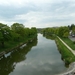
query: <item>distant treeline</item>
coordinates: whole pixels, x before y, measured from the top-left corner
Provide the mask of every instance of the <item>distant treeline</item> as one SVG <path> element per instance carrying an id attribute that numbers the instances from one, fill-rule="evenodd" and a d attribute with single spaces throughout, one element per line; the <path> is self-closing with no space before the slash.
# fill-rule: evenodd
<path id="1" fill-rule="evenodd" d="M 72 25 L 58 27 L 53 27 L 51 28 L 47 27 L 49 28 L 44 28 L 42 32 L 43 32 L 43 34 L 53 35 L 53 34 L 57 35 L 61 37 L 67 37 L 71 34 L 74 35 L 75 35 L 75 25 L 74 24 L 70 24 Z M 70 33 L 70 32 L 71 32 L 72 33 Z"/>
<path id="2" fill-rule="evenodd" d="M 23 41 L 27 39 L 32 37 L 33 36 L 37 34 L 37 31 L 35 27 L 33 27 L 29 29 L 30 28 L 25 28 L 25 26 L 23 24 L 15 23 L 11 25 L 11 27 L 8 26 L 8 25 L 1 23 L 0 24 L 0 48 L 3 48 L 11 44 L 15 44 L 12 42 L 18 42 Z"/>
<path id="3" fill-rule="evenodd" d="M 43 30 L 43 34 L 52 35 L 54 34 L 59 36 L 62 37 L 68 37 L 69 33 L 69 28 L 65 26 L 66 27 L 62 27 L 52 28 L 46 28 Z"/>

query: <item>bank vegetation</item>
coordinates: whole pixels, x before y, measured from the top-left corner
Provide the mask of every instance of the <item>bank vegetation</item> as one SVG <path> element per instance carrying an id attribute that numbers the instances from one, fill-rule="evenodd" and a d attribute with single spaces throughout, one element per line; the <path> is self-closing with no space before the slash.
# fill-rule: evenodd
<path id="1" fill-rule="evenodd" d="M 73 62 L 75 61 L 75 57 L 69 49 L 59 40 L 60 39 L 56 37 L 58 36 L 69 46 L 73 49 L 75 49 L 75 45 L 68 37 L 70 34 L 70 27 L 71 27 L 72 30 L 72 27 L 71 26 L 63 26 L 64 27 L 59 27 L 45 28 L 43 29 L 42 32 L 44 36 L 51 36 L 55 37 L 55 40 L 58 47 L 59 52 L 61 53 L 61 57 L 63 60 L 64 62 L 65 60 L 65 64 L 68 65 Z M 73 32 L 74 34 L 74 25 L 73 27 Z"/>
<path id="2" fill-rule="evenodd" d="M 37 36 L 37 31 L 35 27 L 30 28 L 26 28 L 23 24 L 17 23 L 12 24 L 10 28 L 8 25 L 1 23 L 0 24 L 0 52 L 8 50 L 15 47 L 20 44 L 23 43 L 27 42 L 29 40 Z"/>

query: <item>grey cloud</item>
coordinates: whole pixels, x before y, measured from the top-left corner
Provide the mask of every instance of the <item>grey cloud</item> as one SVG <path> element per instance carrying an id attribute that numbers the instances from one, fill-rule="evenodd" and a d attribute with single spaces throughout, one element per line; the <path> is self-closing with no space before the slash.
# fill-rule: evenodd
<path id="1" fill-rule="evenodd" d="M 67 1 L 63 0 L 60 1 L 60 0 L 55 1 L 57 0 L 53 0 L 50 4 L 50 2 L 46 2 L 45 0 L 45 2 L 41 2 L 40 4 L 40 2 L 36 3 L 32 2 L 28 2 L 28 3 L 22 6 L 18 6 L 18 7 L 10 5 L 11 6 L 4 6 L 0 5 L 0 20 L 2 20 L 8 23 L 13 21 L 14 22 L 19 22 L 27 25 L 28 26 L 34 26 L 39 27 L 37 26 L 41 27 L 43 27 L 41 26 L 46 27 L 46 24 L 50 25 L 48 24 L 52 23 L 50 24 L 55 23 L 57 23 L 59 26 L 59 23 L 63 23 L 64 25 L 68 24 L 68 20 L 70 24 L 71 23 L 74 23 L 75 16 L 74 12 L 75 14 L 75 1 L 73 0 L 69 1 L 71 0 L 65 0 Z M 17 20 L 15 17 L 16 17 L 17 14 L 18 16 L 21 15 L 25 15 L 28 19 L 28 20 L 25 18 L 21 19 L 20 18 L 20 16 Z M 31 12 L 36 12 L 32 14 Z M 30 17 L 33 19 L 29 19 Z M 27 14 L 30 13 L 29 15 Z M 22 18 L 24 16 L 21 17 Z M 35 23 L 34 21 L 35 19 Z M 43 25 L 44 23 L 44 26 Z"/>
<path id="2" fill-rule="evenodd" d="M 15 6 L 10 7 L 6 6 L 8 7 L 4 6 L 2 7 L 1 5 L 0 9 L 0 15 L 5 18 L 12 18 L 13 16 L 22 14 L 26 14 L 31 11 L 37 11 L 37 8 L 36 10 L 35 5 L 29 5 L 24 7 L 18 8 L 13 7 Z"/>

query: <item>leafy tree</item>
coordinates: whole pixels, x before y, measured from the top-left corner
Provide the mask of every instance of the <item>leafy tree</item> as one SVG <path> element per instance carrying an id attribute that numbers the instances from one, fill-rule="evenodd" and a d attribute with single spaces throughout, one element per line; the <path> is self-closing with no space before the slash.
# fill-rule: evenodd
<path id="1" fill-rule="evenodd" d="M 72 30 L 75 25 L 73 24 L 71 24 L 70 29 Z"/>
<path id="2" fill-rule="evenodd" d="M 37 29 L 34 27 L 33 26 L 30 30 L 30 34 L 33 35 L 37 33 Z"/>
<path id="3" fill-rule="evenodd" d="M 54 34 L 57 35 L 58 35 L 59 29 L 60 28 L 55 28 L 54 30 Z"/>
<path id="4" fill-rule="evenodd" d="M 29 37 L 30 31 L 30 29 L 28 28 L 23 29 L 25 30 L 25 37 Z"/>
<path id="5" fill-rule="evenodd" d="M 30 37 L 31 37 L 36 34 L 37 34 L 37 29 L 34 27 L 30 28 L 32 29 L 26 28 L 25 28 L 23 24 L 15 23 L 11 25 L 11 28 L 5 24 L 0 23 L 0 45 L 2 48 L 5 47 L 5 42 L 9 44 L 10 42 L 14 42 L 19 41 L 19 42 L 29 38 Z"/>
<path id="6" fill-rule="evenodd" d="M 69 35 L 69 28 L 65 26 L 66 27 L 59 27 L 59 30 L 58 35 L 61 37 L 68 37 Z"/>
<path id="7" fill-rule="evenodd" d="M 11 26 L 12 31 L 13 30 L 16 31 L 20 29 L 20 28 L 24 28 L 24 25 L 23 24 L 15 23 Z"/>
<path id="8" fill-rule="evenodd" d="M 69 33 L 69 28 L 65 26 L 64 27 L 54 28 L 47 28 L 43 29 L 43 33 L 47 35 L 53 35 L 53 34 L 57 35 L 61 37 L 68 37 Z"/>
<path id="9" fill-rule="evenodd" d="M 20 35 L 16 33 L 13 31 L 11 31 L 11 35 L 12 37 L 11 41 L 19 41 Z"/>
<path id="10" fill-rule="evenodd" d="M 4 42 L 5 44 L 5 41 L 9 41 L 11 38 L 10 29 L 7 25 L 0 23 L 0 38 L 1 46 L 4 47 L 5 46 Z"/>
<path id="11" fill-rule="evenodd" d="M 11 28 L 12 30 L 16 36 L 17 39 L 18 37 L 18 40 L 25 36 L 25 32 L 24 25 L 23 24 L 15 23 L 11 26 Z"/>
<path id="12" fill-rule="evenodd" d="M 75 24 L 72 28 L 72 32 L 75 36 Z"/>
<path id="13" fill-rule="evenodd" d="M 63 37 L 67 38 L 69 34 L 68 32 L 65 32 L 63 36 Z"/>

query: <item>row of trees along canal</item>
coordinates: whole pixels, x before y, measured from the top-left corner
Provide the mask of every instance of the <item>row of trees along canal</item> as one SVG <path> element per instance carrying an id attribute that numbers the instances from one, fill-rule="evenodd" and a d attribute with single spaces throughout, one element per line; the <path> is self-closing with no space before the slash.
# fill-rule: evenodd
<path id="1" fill-rule="evenodd" d="M 30 28 L 32 29 L 26 28 L 25 28 L 23 24 L 15 23 L 12 25 L 10 26 L 12 27 L 10 27 L 5 24 L 0 23 L 0 52 L 4 50 L 5 48 L 5 50 L 8 49 L 9 49 L 23 42 L 24 42 L 33 37 L 37 34 L 37 31 L 35 27 Z"/>
<path id="2" fill-rule="evenodd" d="M 48 28 L 44 28 L 42 31 L 43 35 L 47 37 L 48 39 L 50 37 L 51 39 L 51 35 L 53 38 L 55 35 L 55 39 L 60 52 L 62 56 L 62 58 L 65 62 L 66 65 L 68 65 L 73 62 L 75 61 L 75 56 L 69 51 L 67 47 L 63 44 L 62 43 L 56 36 L 59 36 L 64 42 L 63 37 L 65 40 L 69 39 L 71 41 L 68 37 L 70 34 L 69 34 L 71 30 L 73 34 L 74 32 L 75 34 L 75 25 L 73 24 L 70 26 L 56 27 Z M 73 41 L 72 44 L 74 44 Z"/>
<path id="3" fill-rule="evenodd" d="M 57 27 L 47 28 L 43 29 L 43 33 L 46 34 L 51 35 L 55 34 L 61 37 L 65 37 L 64 38 L 66 37 L 66 39 L 69 35 L 70 31 L 73 32 L 71 33 L 75 35 L 75 25 L 73 24 L 70 25 L 61 27 Z"/>

